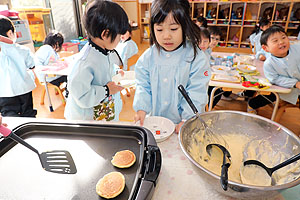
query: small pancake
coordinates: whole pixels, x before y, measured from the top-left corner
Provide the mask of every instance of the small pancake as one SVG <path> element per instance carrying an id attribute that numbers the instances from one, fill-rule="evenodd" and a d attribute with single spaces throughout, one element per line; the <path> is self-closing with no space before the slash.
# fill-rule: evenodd
<path id="1" fill-rule="evenodd" d="M 98 195 L 104 198 L 108 199 L 113 198 L 117 196 L 124 190 L 125 186 L 125 178 L 123 174 L 119 172 L 111 172 L 107 174 L 104 177 L 99 180 L 96 186 L 96 191 Z"/>
<path id="2" fill-rule="evenodd" d="M 118 152 L 114 155 L 112 161 L 111 159 L 111 163 L 116 167 L 121 168 L 128 168 L 132 166 L 135 162 L 136 161 L 136 157 L 134 153 L 132 151 L 128 150 L 123 150 Z"/>

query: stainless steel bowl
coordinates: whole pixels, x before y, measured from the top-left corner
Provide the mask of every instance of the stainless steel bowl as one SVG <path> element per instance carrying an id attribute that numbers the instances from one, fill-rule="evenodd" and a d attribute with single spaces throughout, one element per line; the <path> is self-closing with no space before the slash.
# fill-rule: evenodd
<path id="1" fill-rule="evenodd" d="M 300 152 L 300 139 L 293 133 L 281 125 L 275 122 L 260 116 L 236 111 L 212 111 L 210 112 L 202 113 L 201 116 L 205 121 L 211 120 L 211 127 L 215 134 L 221 134 L 233 132 L 251 136 L 255 136 L 268 137 L 272 140 L 272 144 L 282 146 L 287 142 L 284 152 L 290 157 Z M 205 179 L 208 185 L 218 192 L 222 193 L 228 196 L 243 199 L 256 199 L 265 198 L 277 195 L 282 190 L 298 185 L 300 182 L 300 178 L 290 182 L 281 185 L 264 187 L 262 186 L 255 186 L 247 185 L 235 182 L 229 180 L 227 192 L 223 190 L 220 185 L 220 177 L 202 166 L 190 155 L 188 148 L 193 139 L 193 131 L 195 128 L 200 126 L 200 121 L 194 116 L 185 122 L 179 133 L 179 139 L 181 148 L 188 159 L 192 162 L 195 169 L 203 179 Z"/>

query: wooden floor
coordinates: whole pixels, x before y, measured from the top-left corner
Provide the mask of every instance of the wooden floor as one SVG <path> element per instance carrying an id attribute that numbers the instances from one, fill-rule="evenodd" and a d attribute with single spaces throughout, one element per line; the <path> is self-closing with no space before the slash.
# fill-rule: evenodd
<path id="1" fill-rule="evenodd" d="M 37 118 L 51 118 L 64 119 L 64 107 L 61 100 L 58 95 L 55 95 L 54 89 L 50 90 L 50 94 L 53 106 L 54 112 L 50 112 L 47 97 L 45 97 L 45 104 L 40 106 L 40 102 L 42 87 L 37 84 L 38 86 L 33 92 L 34 106 L 38 111 Z M 300 108 L 289 108 L 283 115 L 279 123 L 292 131 L 299 136 L 300 134 Z M 221 100 L 213 110 L 231 110 L 246 111 L 247 106 L 247 102 L 242 100 L 230 100 L 232 101 Z M 126 99 L 125 104 L 121 113 L 120 114 L 120 120 L 125 121 L 133 121 L 134 114 L 134 110 L 132 109 L 132 105 L 134 93 L 134 89 L 130 91 L 130 96 L 125 95 L 124 98 Z M 269 105 L 259 109 L 258 114 L 265 117 L 270 118 L 272 113 L 272 109 Z M 139 51 L 138 56 L 140 56 L 148 46 L 148 44 L 140 44 L 139 47 Z"/>

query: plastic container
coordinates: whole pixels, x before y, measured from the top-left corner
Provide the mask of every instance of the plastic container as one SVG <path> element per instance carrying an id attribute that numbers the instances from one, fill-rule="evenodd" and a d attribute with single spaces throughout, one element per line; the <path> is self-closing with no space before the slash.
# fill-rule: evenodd
<path id="1" fill-rule="evenodd" d="M 80 51 L 83 47 L 88 41 L 89 40 L 82 40 L 84 41 L 80 41 L 80 43 L 78 45 L 78 50 Z"/>

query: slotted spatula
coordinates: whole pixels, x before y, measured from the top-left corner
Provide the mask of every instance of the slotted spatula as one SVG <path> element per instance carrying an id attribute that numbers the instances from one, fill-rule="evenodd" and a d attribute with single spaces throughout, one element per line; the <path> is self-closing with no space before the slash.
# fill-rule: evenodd
<path id="1" fill-rule="evenodd" d="M 36 153 L 37 153 L 43 168 L 47 171 L 55 173 L 64 174 L 75 174 L 77 171 L 75 164 L 71 155 L 68 151 L 62 150 L 58 150 L 43 152 L 40 154 L 37 149 L 36 149 L 26 142 L 12 131 L 4 126 L 0 125 L 0 132 L 4 137 L 5 138 L 10 138 L 19 143 L 23 145 Z"/>

